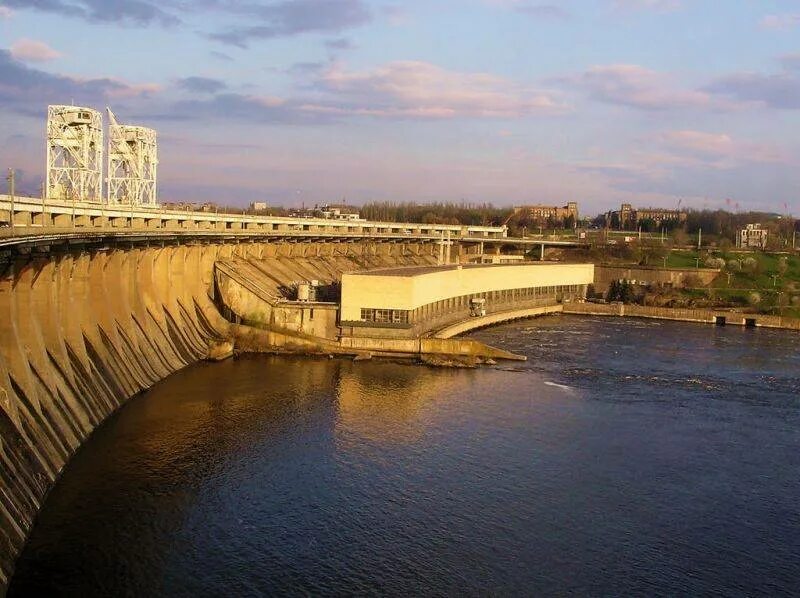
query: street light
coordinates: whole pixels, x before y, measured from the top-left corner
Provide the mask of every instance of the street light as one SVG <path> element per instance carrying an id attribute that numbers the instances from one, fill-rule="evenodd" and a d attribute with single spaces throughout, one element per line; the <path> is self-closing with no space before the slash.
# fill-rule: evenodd
<path id="1" fill-rule="evenodd" d="M 11 233 L 14 234 L 15 228 L 15 220 L 14 216 L 15 210 L 15 172 L 13 168 L 9 168 L 7 178 L 9 184 L 10 206 L 10 225 Z"/>

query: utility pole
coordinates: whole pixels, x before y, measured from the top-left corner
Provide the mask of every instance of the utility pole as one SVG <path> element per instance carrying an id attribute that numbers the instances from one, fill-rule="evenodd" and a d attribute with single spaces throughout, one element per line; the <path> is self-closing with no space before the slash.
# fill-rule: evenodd
<path id="1" fill-rule="evenodd" d="M 701 248 L 702 240 L 702 228 L 698 229 L 698 250 L 702 249 Z"/>
<path id="2" fill-rule="evenodd" d="M 13 168 L 10 168 L 8 171 L 7 180 L 9 185 L 10 207 L 10 227 L 13 235 L 15 231 L 15 220 L 14 216 L 15 210 L 15 172 Z"/>
<path id="3" fill-rule="evenodd" d="M 45 184 L 43 180 L 40 186 L 41 195 L 42 219 L 42 227 L 47 226 L 47 218 L 45 204 Z"/>

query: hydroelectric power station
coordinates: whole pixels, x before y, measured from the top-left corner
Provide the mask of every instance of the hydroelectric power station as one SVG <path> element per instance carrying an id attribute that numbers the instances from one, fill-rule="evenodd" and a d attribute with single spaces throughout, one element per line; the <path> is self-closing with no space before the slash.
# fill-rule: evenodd
<path id="1" fill-rule="evenodd" d="M 525 262 L 521 255 L 535 248 L 543 253 L 547 241 L 509 238 L 505 227 L 448 225 L 256 216 L 162 209 L 157 203 L 157 147 L 155 130 L 118 123 L 110 111 L 105 195 L 102 184 L 104 140 L 101 113 L 88 108 L 55 105 L 48 110 L 46 186 L 42 198 L 0 196 L 0 318 L 0 595 L 5 589 L 40 506 L 69 459 L 96 427 L 130 398 L 183 367 L 203 359 L 222 359 L 235 352 L 292 352 L 327 355 L 457 360 L 471 362 L 518 357 L 510 353 L 457 335 L 474 328 L 512 319 L 559 311 L 565 303 L 581 300 L 593 278 L 593 265 Z"/>

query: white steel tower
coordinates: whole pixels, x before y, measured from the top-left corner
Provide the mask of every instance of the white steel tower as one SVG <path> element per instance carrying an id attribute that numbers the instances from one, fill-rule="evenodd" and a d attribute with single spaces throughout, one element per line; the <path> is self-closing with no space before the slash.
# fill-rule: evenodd
<path id="1" fill-rule="evenodd" d="M 117 204 L 151 206 L 157 205 L 157 135 L 155 130 L 145 127 L 119 124 L 109 107 L 108 111 L 109 123 L 107 166 L 108 187 L 107 200 L 109 204 Z"/>
<path id="2" fill-rule="evenodd" d="M 46 187 L 45 192 L 47 199 L 56 199 L 98 202 L 102 201 L 102 178 L 101 174 L 103 146 L 102 118 L 100 113 L 90 108 L 58 105 L 48 106 Z"/>

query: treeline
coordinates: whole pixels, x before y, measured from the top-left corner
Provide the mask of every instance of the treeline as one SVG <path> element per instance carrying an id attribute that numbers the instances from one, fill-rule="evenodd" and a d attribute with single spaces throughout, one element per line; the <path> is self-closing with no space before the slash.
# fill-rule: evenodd
<path id="1" fill-rule="evenodd" d="M 512 208 L 498 208 L 489 203 L 478 204 L 456 203 L 442 203 L 420 204 L 409 202 L 371 202 L 364 205 L 360 210 L 361 217 L 370 220 L 393 222 L 418 222 L 428 224 L 436 224 L 501 226 L 512 213 Z"/>
<path id="2" fill-rule="evenodd" d="M 733 237 L 748 224 L 758 223 L 772 232 L 779 234 L 790 233 L 798 225 L 793 219 L 770 213 L 752 211 L 748 212 L 734 213 L 722 210 L 693 210 L 687 212 L 686 231 L 691 234 L 696 234 L 701 228 L 704 233 L 714 234 L 726 237 Z"/>

